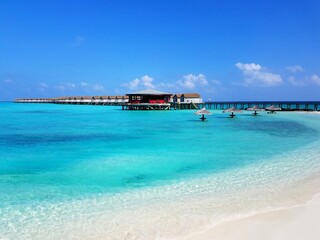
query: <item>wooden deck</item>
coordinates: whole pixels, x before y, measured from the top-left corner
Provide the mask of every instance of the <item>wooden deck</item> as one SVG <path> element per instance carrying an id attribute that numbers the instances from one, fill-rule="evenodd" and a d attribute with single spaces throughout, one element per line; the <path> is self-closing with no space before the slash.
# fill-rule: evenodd
<path id="1" fill-rule="evenodd" d="M 113 105 L 122 106 L 122 110 L 167 110 L 172 109 L 176 110 L 191 109 L 200 109 L 204 107 L 211 109 L 224 110 L 234 106 L 235 107 L 244 110 L 251 107 L 256 106 L 263 108 L 269 107 L 273 105 L 280 108 L 284 111 L 320 111 L 320 101 L 222 101 L 220 102 L 216 101 L 212 102 L 194 103 L 158 103 L 131 103 L 120 101 L 110 101 L 105 99 L 101 100 L 85 99 L 76 99 L 78 100 L 63 98 L 59 99 L 59 98 L 52 99 L 46 98 L 36 98 L 30 99 L 16 99 L 15 102 L 18 103 L 43 103 L 64 104 L 87 105 L 98 105 L 115 106 Z"/>
<path id="2" fill-rule="evenodd" d="M 280 108 L 284 111 L 320 111 L 320 101 L 225 101 L 223 102 L 207 102 L 199 104 L 198 105 L 199 108 L 205 107 L 208 109 L 215 109 L 224 110 L 233 107 L 244 110 L 247 108 L 254 107 L 252 106 L 257 106 L 261 108 L 265 108 L 269 107 L 273 105 Z"/>
<path id="3" fill-rule="evenodd" d="M 199 107 L 199 103 L 194 103 L 190 102 L 186 103 L 182 102 L 184 103 L 171 103 L 171 107 L 175 110 L 193 109 L 198 109 Z"/>
<path id="4" fill-rule="evenodd" d="M 169 103 L 124 103 L 126 104 L 122 104 L 122 109 L 125 110 L 170 110 L 170 108 L 171 104 Z"/>

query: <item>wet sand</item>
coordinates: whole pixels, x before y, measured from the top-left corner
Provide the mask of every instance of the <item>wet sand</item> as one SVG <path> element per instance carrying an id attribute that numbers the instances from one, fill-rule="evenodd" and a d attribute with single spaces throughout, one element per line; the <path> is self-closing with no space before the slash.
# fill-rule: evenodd
<path id="1" fill-rule="evenodd" d="M 230 240 L 295 240 L 316 240 L 320 239 L 320 195 L 318 194 L 310 201 L 304 205 L 297 206 L 266 213 L 260 214 L 245 218 L 231 221 L 218 225 L 201 233 L 185 238 L 183 239 L 194 240 L 205 240 L 209 239 Z"/>

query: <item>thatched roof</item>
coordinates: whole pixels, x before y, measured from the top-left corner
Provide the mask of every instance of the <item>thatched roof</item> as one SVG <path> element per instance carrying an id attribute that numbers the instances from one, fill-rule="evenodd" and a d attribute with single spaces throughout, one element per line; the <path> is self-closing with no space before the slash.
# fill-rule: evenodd
<path id="1" fill-rule="evenodd" d="M 260 106 L 253 106 L 255 107 L 247 108 L 248 111 L 261 111 L 265 109 L 258 107 Z"/>
<path id="2" fill-rule="evenodd" d="M 266 110 L 273 111 L 277 111 L 282 109 L 278 107 L 275 107 L 273 104 L 272 106 L 266 108 Z"/>
<path id="3" fill-rule="evenodd" d="M 223 111 L 224 112 L 241 112 L 243 111 L 234 107 L 232 107 Z"/>

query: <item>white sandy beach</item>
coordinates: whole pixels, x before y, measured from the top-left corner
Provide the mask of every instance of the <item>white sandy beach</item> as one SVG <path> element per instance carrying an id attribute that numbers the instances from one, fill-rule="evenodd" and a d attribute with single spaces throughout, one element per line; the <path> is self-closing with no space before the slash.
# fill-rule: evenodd
<path id="1" fill-rule="evenodd" d="M 253 240 L 257 239 L 262 240 L 316 240 L 320 239 L 320 195 L 318 194 L 310 201 L 305 205 L 297 206 L 289 208 L 266 213 L 260 214 L 245 218 L 231 221 L 221 224 L 206 231 L 184 239 L 193 240 L 222 239 L 223 240 Z"/>

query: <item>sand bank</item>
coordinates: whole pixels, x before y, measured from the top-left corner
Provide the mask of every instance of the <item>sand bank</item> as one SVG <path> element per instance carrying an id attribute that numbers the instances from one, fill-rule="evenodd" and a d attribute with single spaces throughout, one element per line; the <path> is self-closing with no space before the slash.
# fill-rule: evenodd
<path id="1" fill-rule="evenodd" d="M 316 240 L 320 239 L 320 195 L 316 195 L 312 200 L 305 205 L 297 206 L 266 213 L 260 214 L 245 218 L 231 221 L 218 225 L 204 232 L 185 238 L 183 239 L 194 240 L 205 240 L 209 239 L 230 240 L 295 240 Z"/>

